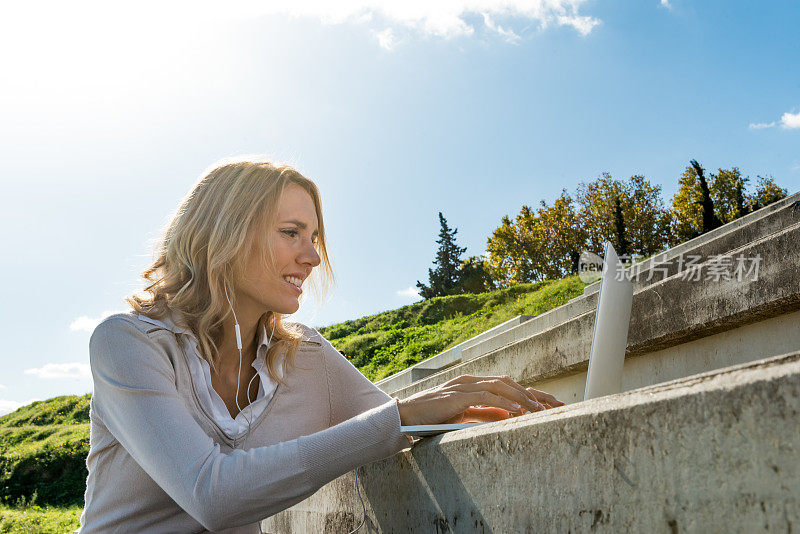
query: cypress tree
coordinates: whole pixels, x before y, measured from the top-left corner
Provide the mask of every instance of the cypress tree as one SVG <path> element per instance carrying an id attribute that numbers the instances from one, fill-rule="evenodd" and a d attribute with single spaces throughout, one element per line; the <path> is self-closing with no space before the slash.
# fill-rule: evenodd
<path id="1" fill-rule="evenodd" d="M 689 161 L 694 169 L 700 183 L 702 197 L 700 203 L 702 210 L 702 224 L 701 235 L 722 225 L 722 223 L 715 213 L 714 205 L 706 179 L 704 175 L 704 168 L 694 159 Z"/>
<path id="2" fill-rule="evenodd" d="M 429 270 L 429 287 L 417 281 L 417 286 L 420 290 L 420 295 L 426 299 L 463 292 L 461 287 L 460 257 L 466 251 L 466 247 L 458 247 L 455 237 L 457 232 L 456 228 L 450 229 L 443 214 L 439 212 L 440 229 L 439 238 L 436 242 L 439 246 L 436 257 L 433 263 L 437 268 Z"/>
<path id="3" fill-rule="evenodd" d="M 618 193 L 614 198 L 614 223 L 615 229 L 616 251 L 620 257 L 627 257 L 630 253 L 630 244 L 626 237 L 625 224 L 621 203 L 620 195 Z"/>

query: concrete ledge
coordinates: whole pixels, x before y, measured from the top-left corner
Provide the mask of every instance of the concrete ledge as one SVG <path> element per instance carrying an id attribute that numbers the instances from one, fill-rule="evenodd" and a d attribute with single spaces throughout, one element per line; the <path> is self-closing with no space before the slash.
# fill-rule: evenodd
<path id="1" fill-rule="evenodd" d="M 800 523 L 800 352 L 723 369 L 424 440 L 409 450 L 361 468 L 361 492 L 365 499 L 367 519 L 363 532 L 657 532 L 789 532 Z M 349 532 L 361 521 L 362 514 L 352 472 L 328 484 L 309 499 L 262 522 L 264 533 Z"/>
<path id="2" fill-rule="evenodd" d="M 712 280 L 686 281 L 676 275 L 644 288 L 634 295 L 633 307 L 626 359 L 661 350 L 800 309 L 800 222 L 775 234 L 731 252 L 748 256 L 759 255 L 762 259 L 758 280 L 749 282 L 733 280 Z M 585 372 L 587 367 L 595 315 L 593 310 L 551 328 L 477 358 L 454 366 L 395 391 L 392 395 L 402 398 L 444 382 L 461 374 L 484 375 L 508 375 L 518 382 L 530 385 L 543 380 Z"/>

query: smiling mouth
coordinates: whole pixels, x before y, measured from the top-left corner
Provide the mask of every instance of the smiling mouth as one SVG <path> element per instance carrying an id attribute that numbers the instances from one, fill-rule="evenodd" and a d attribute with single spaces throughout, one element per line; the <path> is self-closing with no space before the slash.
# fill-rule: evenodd
<path id="1" fill-rule="evenodd" d="M 290 277 L 283 277 L 283 278 L 285 282 L 286 283 L 297 291 L 301 293 L 302 293 L 302 289 L 300 286 L 302 283 L 302 281 L 294 277 L 288 276 Z"/>

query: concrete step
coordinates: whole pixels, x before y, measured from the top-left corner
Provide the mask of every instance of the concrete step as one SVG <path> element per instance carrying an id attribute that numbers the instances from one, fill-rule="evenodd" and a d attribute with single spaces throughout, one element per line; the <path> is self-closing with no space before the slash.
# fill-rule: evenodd
<path id="1" fill-rule="evenodd" d="M 792 314 L 800 308 L 800 222 L 789 227 L 729 252 L 749 258 L 760 258 L 758 281 L 724 280 L 685 280 L 680 272 L 637 291 L 634 295 L 632 314 L 622 385 L 637 387 L 741 362 L 751 354 L 764 354 L 765 349 L 777 354 L 800 349 L 800 330 L 794 326 L 797 316 Z M 392 393 L 396 397 L 403 398 L 461 375 L 508 375 L 518 382 L 547 390 L 566 403 L 582 399 L 594 323 L 594 307 L 584 303 L 588 311 L 530 336 L 412 383 Z M 582 300 L 571 304 L 579 311 Z M 525 323 L 525 328 L 533 327 L 533 320 Z M 701 341 L 716 335 L 712 341 Z"/>
<path id="2" fill-rule="evenodd" d="M 704 260 L 740 247 L 747 243 L 761 239 L 800 221 L 800 193 L 795 193 L 780 201 L 774 203 L 714 230 L 683 243 L 628 268 L 629 275 L 633 281 L 635 289 L 640 289 L 674 274 L 681 268 L 681 257 L 684 261 L 691 256 L 699 256 Z M 599 281 L 585 286 L 584 291 L 585 296 L 599 291 Z"/>
<path id="3" fill-rule="evenodd" d="M 409 450 L 361 468 L 360 489 L 366 508 L 365 532 L 493 532 L 646 532 L 651 533 L 792 531 L 800 522 L 800 352 L 794 352 L 541 412 L 422 440 Z M 352 471 L 326 485 L 307 500 L 262 522 L 262 532 L 350 532 L 362 521 L 362 507 L 355 489 Z"/>

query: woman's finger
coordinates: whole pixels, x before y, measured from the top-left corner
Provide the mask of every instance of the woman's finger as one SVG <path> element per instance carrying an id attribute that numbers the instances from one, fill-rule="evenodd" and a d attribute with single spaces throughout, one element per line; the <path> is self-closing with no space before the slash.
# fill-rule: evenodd
<path id="1" fill-rule="evenodd" d="M 483 377 L 479 377 L 471 375 L 460 375 L 446 382 L 440 386 L 445 387 L 452 385 L 466 383 L 472 383 L 478 381 Z"/>
<path id="2" fill-rule="evenodd" d="M 485 389 L 481 390 L 468 392 L 458 392 L 459 398 L 463 405 L 462 412 L 471 406 L 480 405 L 491 407 L 500 408 L 510 412 L 518 412 L 523 406 L 503 396 L 497 395 Z"/>
<path id="3" fill-rule="evenodd" d="M 538 402 L 545 402 L 552 407 L 563 406 L 567 404 L 557 399 L 552 395 L 542 391 L 531 388 L 526 389 L 536 398 Z"/>
<path id="4" fill-rule="evenodd" d="M 457 384 L 450 386 L 450 389 L 455 391 L 472 392 L 488 391 L 498 396 L 504 397 L 514 402 L 524 408 L 530 411 L 540 411 L 546 409 L 543 405 L 531 399 L 524 389 L 521 391 L 511 386 L 498 378 L 492 378 L 484 377 L 484 380 L 472 383 Z"/>

